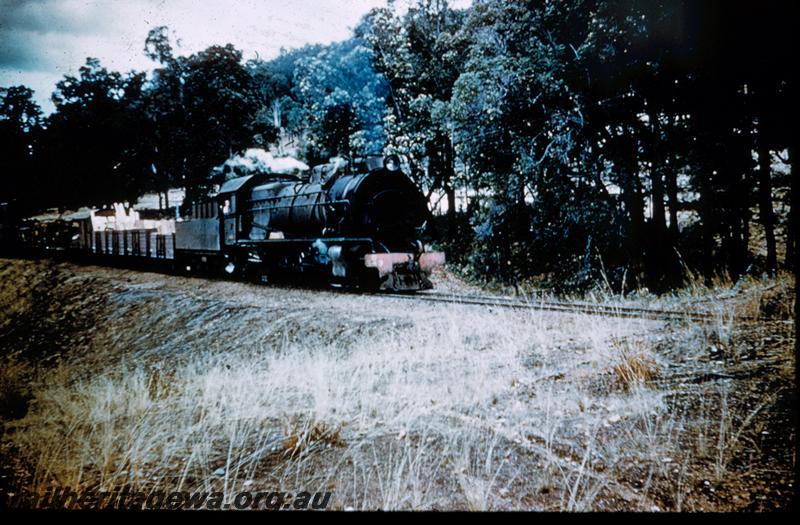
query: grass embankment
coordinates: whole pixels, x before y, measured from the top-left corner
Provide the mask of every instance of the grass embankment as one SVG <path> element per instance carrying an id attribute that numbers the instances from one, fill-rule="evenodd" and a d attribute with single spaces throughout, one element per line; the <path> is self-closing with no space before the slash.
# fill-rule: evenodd
<path id="1" fill-rule="evenodd" d="M 65 327 L 57 356 L 31 353 L 22 339 L 5 337 L 30 316 L 26 291 L 37 284 L 12 277 L 44 263 L 2 260 L 4 304 L 14 305 L 0 319 L 7 364 L 2 373 L 3 402 L 19 409 L 4 413 L 4 454 L 12 491 L 23 489 L 42 494 L 54 486 L 111 490 L 127 485 L 140 490 L 223 491 L 229 497 L 241 490 L 333 491 L 333 508 L 376 509 L 727 510 L 786 508 L 791 500 L 794 465 L 794 397 L 793 281 L 786 276 L 765 283 L 747 282 L 734 289 L 691 290 L 670 298 L 645 298 L 636 303 L 691 309 L 710 302 L 716 318 L 711 323 L 664 322 L 422 303 L 415 307 L 397 300 L 323 292 L 289 290 L 66 265 L 49 266 L 56 284 L 41 292 L 57 296 L 67 286 L 91 325 Z M 734 310 L 763 318 L 746 326 L 733 318 Z M 56 327 L 64 323 L 63 304 L 55 308 Z"/>

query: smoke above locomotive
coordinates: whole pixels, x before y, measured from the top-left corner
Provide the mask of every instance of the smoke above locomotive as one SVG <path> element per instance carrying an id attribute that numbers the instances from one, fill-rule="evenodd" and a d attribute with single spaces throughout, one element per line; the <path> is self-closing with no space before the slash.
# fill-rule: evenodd
<path id="1" fill-rule="evenodd" d="M 242 157 L 231 159 L 217 169 L 227 179 L 210 201 L 194 204 L 191 215 L 176 225 L 176 257 L 185 268 L 222 265 L 229 272 L 261 281 L 294 273 L 324 279 L 335 285 L 355 285 L 363 288 L 408 291 L 431 288 L 430 271 L 444 262 L 444 253 L 426 252 L 420 239 L 430 213 L 422 193 L 402 171 L 397 156 L 350 159 L 337 158 L 310 170 L 294 159 L 277 159 L 259 150 L 248 150 Z"/>

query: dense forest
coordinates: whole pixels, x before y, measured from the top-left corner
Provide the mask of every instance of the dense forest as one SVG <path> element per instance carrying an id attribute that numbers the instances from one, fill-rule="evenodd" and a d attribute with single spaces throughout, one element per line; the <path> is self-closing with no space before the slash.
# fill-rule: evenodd
<path id="1" fill-rule="evenodd" d="M 438 210 L 428 228 L 431 241 L 444 248 L 454 266 L 475 277 L 517 283 L 532 279 L 560 290 L 579 290 L 603 283 L 616 290 L 644 287 L 661 292 L 682 284 L 687 276 L 759 275 L 793 267 L 796 250 L 796 135 L 789 127 L 796 114 L 793 78 L 795 3 L 664 0 L 475 1 L 468 10 L 451 9 L 444 0 L 420 0 L 406 11 L 389 4 L 365 14 L 348 41 L 286 50 L 272 60 L 245 60 L 233 45 L 217 45 L 188 56 L 179 55 L 170 28 L 154 27 L 143 40 L 143 52 L 155 62 L 153 72 L 112 72 L 90 57 L 76 76 L 64 76 L 52 94 L 55 112 L 45 117 L 26 86 L 0 87 L 0 140 L 3 164 L 0 199 L 30 213 L 53 207 L 64 209 L 135 201 L 141 194 L 185 187 L 188 202 L 208 192 L 216 182 L 211 168 L 252 146 L 298 156 L 311 165 L 338 155 L 399 154 L 405 169 Z"/>

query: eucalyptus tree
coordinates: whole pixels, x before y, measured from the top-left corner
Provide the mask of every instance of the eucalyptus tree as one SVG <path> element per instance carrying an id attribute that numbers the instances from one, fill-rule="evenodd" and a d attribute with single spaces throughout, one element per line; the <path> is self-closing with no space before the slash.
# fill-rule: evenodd
<path id="1" fill-rule="evenodd" d="M 297 61 L 294 81 L 296 97 L 302 108 L 302 117 L 306 132 L 306 157 L 311 164 L 339 155 L 359 155 L 382 154 L 386 139 L 383 123 L 388 86 L 383 76 L 377 73 L 372 66 L 372 51 L 358 39 L 351 39 L 322 48 L 317 54 L 305 57 Z"/>
<path id="2" fill-rule="evenodd" d="M 168 28 L 158 27 L 149 32 L 144 51 L 162 65 L 155 71 L 146 92 L 149 117 L 154 126 L 155 158 L 153 165 L 163 192 L 172 185 L 186 188 L 187 203 L 203 197 L 216 181 L 212 180 L 212 168 L 223 162 L 233 154 L 241 151 L 257 142 L 256 135 L 274 134 L 270 124 L 256 118 L 259 107 L 257 90 L 253 78 L 242 61 L 242 53 L 230 44 L 213 46 L 189 56 L 176 56 L 170 42 Z"/>
<path id="3" fill-rule="evenodd" d="M 144 182 L 151 160 L 145 145 L 149 131 L 141 103 L 141 94 L 145 74 L 133 72 L 125 74 L 108 70 L 96 59 L 89 57 L 77 76 L 67 75 L 57 85 L 52 97 L 56 110 L 47 118 L 38 154 L 43 186 L 42 200 L 63 208 L 90 205 L 102 206 L 117 202 L 133 202 L 142 193 Z"/>
<path id="4" fill-rule="evenodd" d="M 387 100 L 388 111 L 384 120 L 387 138 L 387 151 L 401 155 L 406 161 L 413 179 L 430 195 L 437 190 L 443 191 L 447 198 L 448 212 L 451 217 L 455 213 L 456 157 L 453 141 L 455 126 L 449 107 L 453 86 L 461 71 L 466 50 L 469 43 L 459 32 L 466 17 L 466 11 L 450 8 L 446 0 L 419 0 L 401 17 L 390 6 L 374 9 L 365 17 L 356 29 L 356 35 L 368 43 L 373 51 L 375 68 L 387 79 L 389 88 Z"/>
<path id="5" fill-rule="evenodd" d="M 35 185 L 32 183 L 36 177 L 35 152 L 42 125 L 42 110 L 33 99 L 33 91 L 25 86 L 0 87 L 0 152 L 4 165 L 0 181 L 0 202 L 16 201 L 16 205 L 26 208 L 34 204 Z"/>

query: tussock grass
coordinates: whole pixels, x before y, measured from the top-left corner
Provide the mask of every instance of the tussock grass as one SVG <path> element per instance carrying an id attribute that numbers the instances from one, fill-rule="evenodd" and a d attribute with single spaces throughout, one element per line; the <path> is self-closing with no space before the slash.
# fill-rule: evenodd
<path id="1" fill-rule="evenodd" d="M 625 340 L 615 340 L 611 343 L 618 351 L 616 362 L 613 366 L 613 371 L 615 375 L 615 384 L 626 390 L 646 383 L 658 377 L 658 365 L 647 350 L 644 343 L 640 340 L 633 341 Z"/>

